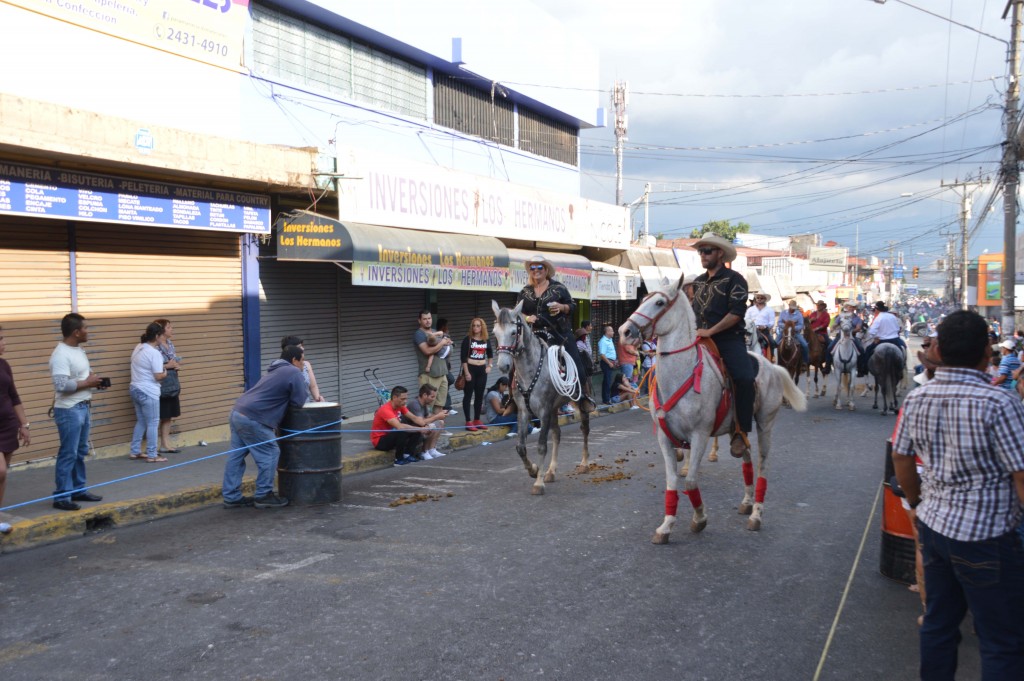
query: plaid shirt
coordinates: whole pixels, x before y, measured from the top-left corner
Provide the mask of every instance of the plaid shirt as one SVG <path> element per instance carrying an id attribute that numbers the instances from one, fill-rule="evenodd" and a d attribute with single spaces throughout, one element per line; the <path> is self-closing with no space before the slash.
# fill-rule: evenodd
<path id="1" fill-rule="evenodd" d="M 946 537 L 960 541 L 978 541 L 1002 535 L 1014 529 L 1020 522 L 1022 511 L 1012 477 L 1013 472 L 1024 470 L 1024 405 L 1017 396 L 991 385 L 985 372 L 964 368 L 939 368 L 931 382 L 908 393 L 903 406 L 902 418 L 893 435 L 893 451 L 901 455 L 919 456 L 923 464 L 921 503 L 916 516 L 931 529 Z"/>

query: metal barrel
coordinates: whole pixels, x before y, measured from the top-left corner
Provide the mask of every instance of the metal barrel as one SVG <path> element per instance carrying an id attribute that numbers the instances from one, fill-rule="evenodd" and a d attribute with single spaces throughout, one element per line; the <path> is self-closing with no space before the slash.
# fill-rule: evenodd
<path id="1" fill-rule="evenodd" d="M 341 409 L 338 403 L 309 403 L 301 408 L 289 407 L 281 426 L 281 435 L 288 435 L 297 431 L 304 431 L 323 426 L 321 431 L 305 432 L 279 441 L 281 453 L 278 464 L 278 485 L 281 496 L 288 498 L 292 504 L 311 505 L 338 502 L 341 498 L 342 468 L 341 427 Z"/>
<path id="2" fill-rule="evenodd" d="M 892 444 L 891 439 L 887 441 L 885 453 L 883 504 L 880 562 L 880 573 L 891 579 L 911 585 L 916 581 L 915 572 L 915 543 L 911 524 L 900 498 L 893 493 L 889 482 L 894 473 L 894 467 L 892 461 Z"/>

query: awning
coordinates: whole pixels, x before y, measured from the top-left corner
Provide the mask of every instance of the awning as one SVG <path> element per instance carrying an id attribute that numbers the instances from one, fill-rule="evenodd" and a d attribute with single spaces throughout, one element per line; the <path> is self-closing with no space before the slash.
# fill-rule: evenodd
<path id="1" fill-rule="evenodd" d="M 676 266 L 670 266 L 664 267 L 643 265 L 639 267 L 640 274 L 647 289 L 648 293 L 659 290 L 664 290 L 677 284 L 683 275 L 683 270 Z"/>
<path id="2" fill-rule="evenodd" d="M 412 288 L 452 288 L 464 290 L 509 291 L 509 254 L 503 243 L 492 237 L 420 231 L 340 221 L 305 211 L 297 211 L 275 222 L 278 260 L 298 260 L 344 262 L 352 263 L 352 281 L 354 285 Z"/>
<path id="3" fill-rule="evenodd" d="M 639 272 L 605 263 L 592 263 L 594 271 L 592 277 L 591 300 L 635 300 L 641 278 Z"/>
<path id="4" fill-rule="evenodd" d="M 640 271 L 641 266 L 679 268 L 678 263 L 672 249 L 668 249 L 653 247 L 632 247 L 605 262 L 613 265 Z"/>
<path id="5" fill-rule="evenodd" d="M 574 298 L 590 299 L 592 267 L 591 261 L 579 255 L 565 253 L 518 249 L 507 249 L 509 274 L 509 283 L 505 290 L 517 293 L 528 283 L 528 277 L 525 264 L 531 257 L 540 254 L 554 265 L 557 271 L 555 279 L 564 284 Z"/>

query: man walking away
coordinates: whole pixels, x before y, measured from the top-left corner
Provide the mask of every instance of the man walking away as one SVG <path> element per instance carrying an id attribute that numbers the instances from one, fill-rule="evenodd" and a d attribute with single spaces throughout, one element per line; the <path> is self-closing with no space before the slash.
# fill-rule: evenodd
<path id="1" fill-rule="evenodd" d="M 1021 680 L 1024 667 L 1024 546 L 1015 530 L 1021 521 L 1024 498 L 1024 405 L 1014 393 L 991 385 L 986 372 L 991 352 L 985 319 L 970 311 L 956 311 L 938 326 L 937 351 L 942 363 L 931 382 L 908 393 L 893 438 L 893 460 L 897 479 L 911 508 L 916 508 L 918 532 L 922 548 L 926 590 L 926 611 L 920 633 L 920 678 L 954 680 L 961 622 L 970 608 L 979 641 L 983 681 Z M 919 480 L 913 456 L 921 458 L 922 470 Z"/>
<path id="2" fill-rule="evenodd" d="M 299 346 L 285 346 L 280 358 L 271 363 L 261 380 L 237 400 L 229 419 L 231 452 L 226 460 L 222 489 L 225 508 L 252 506 L 259 508 L 280 508 L 288 505 L 288 499 L 273 494 L 273 484 L 280 453 L 275 430 L 284 418 L 289 405 L 300 408 L 307 402 L 308 392 L 302 375 L 303 351 Z M 246 453 L 251 454 L 257 468 L 255 498 L 243 497 L 241 493 Z"/>

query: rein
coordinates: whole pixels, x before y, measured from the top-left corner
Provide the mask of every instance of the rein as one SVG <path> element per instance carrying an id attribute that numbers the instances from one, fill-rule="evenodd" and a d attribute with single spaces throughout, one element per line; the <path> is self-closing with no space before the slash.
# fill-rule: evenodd
<path id="1" fill-rule="evenodd" d="M 500 345 L 496 348 L 499 354 L 507 354 L 513 358 L 513 367 L 515 360 L 525 351 L 525 343 L 523 342 L 524 326 L 521 315 L 516 315 L 516 331 L 512 345 Z M 540 377 L 543 366 L 543 358 L 540 358 L 537 363 L 537 367 L 528 388 L 524 389 L 521 383 L 516 382 L 516 387 L 523 396 L 528 401 Z"/>

